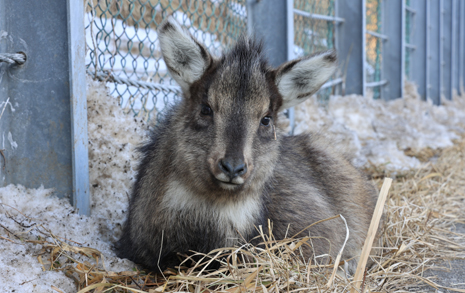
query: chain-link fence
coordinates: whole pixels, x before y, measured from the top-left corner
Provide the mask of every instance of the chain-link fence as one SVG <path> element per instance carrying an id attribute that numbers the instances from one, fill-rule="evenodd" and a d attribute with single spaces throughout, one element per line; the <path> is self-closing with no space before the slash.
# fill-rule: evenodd
<path id="1" fill-rule="evenodd" d="M 335 48 L 335 27 L 336 23 L 330 18 L 335 16 L 335 0 L 294 0 L 294 57 L 300 57 L 321 51 L 324 51 Z M 320 101 L 326 101 L 333 91 L 333 88 L 328 86 L 319 91 L 317 94 Z"/>
<path id="2" fill-rule="evenodd" d="M 406 78 L 419 84 L 419 91 L 424 98 L 430 97 L 438 104 L 440 93 L 450 98 L 449 79 L 453 79 L 452 84 L 455 89 L 461 81 L 462 70 L 463 56 L 463 47 L 456 37 L 462 32 L 459 11 L 464 5 L 448 0 L 439 5 L 434 1 L 407 0 L 399 1 L 369 0 L 340 1 L 336 0 L 295 0 L 287 2 L 293 10 L 293 19 L 281 24 L 288 27 L 292 22 L 293 46 L 287 49 L 295 58 L 334 48 L 338 51 L 342 65 L 337 73 L 318 93 L 319 101 L 325 101 L 333 93 L 344 94 L 351 93 L 364 94 L 372 92 L 374 98 L 394 99 L 402 96 L 403 82 Z M 113 96 L 117 97 L 125 112 L 141 116 L 148 120 L 167 105 L 179 98 L 180 90 L 169 75 L 160 53 L 156 30 L 159 23 L 168 15 L 172 15 L 217 56 L 243 33 L 254 31 L 259 18 L 268 19 L 269 15 L 248 16 L 251 23 L 247 24 L 247 9 L 264 4 L 260 1 L 232 0 L 86 0 L 87 72 L 100 80 L 107 81 Z M 437 12 L 436 8 L 453 11 L 451 21 Z M 272 30 L 261 30 L 262 34 L 278 34 Z M 439 29 L 434 25 L 423 25 L 424 21 L 439 24 Z M 449 41 L 439 43 L 434 40 L 438 37 Z M 420 72 L 429 71 L 426 81 Z M 269 3 L 268 5 L 280 6 L 283 2 Z M 424 70 L 412 70 L 412 66 L 416 68 L 423 68 L 426 63 Z"/>
<path id="3" fill-rule="evenodd" d="M 377 83 L 381 81 L 382 51 L 382 42 L 385 40 L 382 34 L 382 13 L 381 0 L 367 0 L 366 5 L 366 61 L 365 65 L 366 79 L 366 83 Z M 380 85 L 370 88 L 372 90 L 374 99 L 380 99 Z"/>
<path id="4" fill-rule="evenodd" d="M 87 47 L 86 60 L 87 72 L 100 80 L 108 82 L 112 95 L 118 98 L 120 104 L 126 112 L 143 117 L 148 120 L 152 118 L 167 105 L 179 98 L 180 90 L 170 76 L 161 55 L 156 28 L 166 16 L 172 15 L 209 49 L 212 54 L 219 55 L 223 49 L 245 32 L 247 19 L 245 0 L 196 0 L 192 1 L 174 0 L 88 0 L 86 10 L 86 42 Z"/>
<path id="5" fill-rule="evenodd" d="M 297 11 L 294 15 L 294 27 L 295 35 L 294 34 L 295 43 L 294 53 L 298 57 L 310 54 L 315 52 L 322 51 L 334 48 L 334 23 L 323 19 L 307 17 L 306 13 L 314 15 L 317 14 L 319 15 L 334 16 L 334 0 L 294 0 L 294 7 Z"/>
<path id="6" fill-rule="evenodd" d="M 294 38 L 294 55 L 298 57 L 304 56 L 316 52 L 336 48 L 336 25 L 338 25 L 338 19 L 336 15 L 336 0 L 294 0 L 294 29 L 295 33 Z M 382 51 L 382 45 L 383 37 L 381 32 L 382 10 L 381 0 L 366 0 L 365 6 L 366 12 L 366 43 L 365 47 L 366 53 L 366 60 L 364 66 L 366 77 L 366 82 L 374 84 L 381 81 Z M 327 87 L 318 93 L 320 101 L 326 100 L 333 91 L 333 87 Z M 376 99 L 380 97 L 380 85 L 372 87 L 374 98 Z"/>

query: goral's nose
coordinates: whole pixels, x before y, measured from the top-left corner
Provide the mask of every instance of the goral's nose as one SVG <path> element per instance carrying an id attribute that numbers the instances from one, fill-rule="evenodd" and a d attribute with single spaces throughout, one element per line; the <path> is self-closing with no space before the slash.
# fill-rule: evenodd
<path id="1" fill-rule="evenodd" d="M 247 171 L 247 167 L 243 160 L 232 160 L 228 159 L 224 158 L 226 159 L 221 159 L 218 164 L 220 169 L 224 174 L 228 176 L 231 181 L 235 178 L 239 176 L 244 175 Z"/>

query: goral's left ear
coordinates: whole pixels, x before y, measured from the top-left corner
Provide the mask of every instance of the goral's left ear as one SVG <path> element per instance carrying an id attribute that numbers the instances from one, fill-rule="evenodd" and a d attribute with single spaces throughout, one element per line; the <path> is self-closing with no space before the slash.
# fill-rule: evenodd
<path id="1" fill-rule="evenodd" d="M 293 60 L 282 65 L 277 69 L 275 82 L 281 95 L 283 96 L 283 103 L 280 109 L 280 111 L 294 106 L 304 101 L 316 92 L 330 77 L 334 72 L 336 68 L 337 56 L 335 51 L 325 51 L 327 52 L 318 53 L 311 56 Z"/>
<path id="2" fill-rule="evenodd" d="M 159 39 L 161 47 L 161 51 L 165 62 L 172 76 L 181 87 L 186 95 L 192 83 L 200 79 L 212 62 L 212 58 L 205 47 L 199 43 L 196 39 L 171 16 L 161 23 L 158 29 Z"/>

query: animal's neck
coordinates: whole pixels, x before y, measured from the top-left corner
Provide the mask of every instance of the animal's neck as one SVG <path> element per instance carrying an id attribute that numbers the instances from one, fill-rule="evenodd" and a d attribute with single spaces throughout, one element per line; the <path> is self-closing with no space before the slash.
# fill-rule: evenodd
<path id="1" fill-rule="evenodd" d="M 161 204 L 166 208 L 172 211 L 172 215 L 180 212 L 192 222 L 196 225 L 205 225 L 212 221 L 217 225 L 221 226 L 217 231 L 225 231 L 226 237 L 230 237 L 238 232 L 245 237 L 250 234 L 263 216 L 263 198 L 262 194 L 253 193 L 245 194 L 239 199 L 231 199 L 211 200 L 210 198 L 197 194 L 191 190 L 184 184 L 176 180 L 172 180 L 169 184 Z"/>

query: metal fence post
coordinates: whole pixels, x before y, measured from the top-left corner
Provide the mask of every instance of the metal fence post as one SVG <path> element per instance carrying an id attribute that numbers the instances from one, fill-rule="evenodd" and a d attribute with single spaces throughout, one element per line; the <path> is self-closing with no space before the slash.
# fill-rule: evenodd
<path id="1" fill-rule="evenodd" d="M 451 49 L 451 65 L 450 69 L 451 81 L 451 94 L 458 92 L 459 88 L 459 69 L 458 71 L 459 63 L 459 56 L 458 54 L 459 42 L 460 37 L 458 33 L 459 16 L 458 13 L 458 4 L 457 0 L 452 0 L 452 4 L 451 17 L 452 26 Z"/>
<path id="2" fill-rule="evenodd" d="M 352 0 L 350 1 L 336 1 L 336 9 L 335 7 L 336 16 L 345 19 L 343 24 L 336 26 L 336 47 L 338 51 L 339 60 L 343 65 L 343 77 L 344 81 L 343 85 L 342 94 L 365 94 L 365 85 L 366 81 L 364 68 L 366 56 L 365 51 L 365 0 Z"/>
<path id="3" fill-rule="evenodd" d="M 291 60 L 295 58 L 294 49 L 294 33 L 295 35 L 294 28 L 294 0 L 286 0 L 286 11 L 287 43 L 287 60 Z M 288 109 L 288 116 L 290 123 L 290 134 L 293 135 L 295 127 L 295 110 L 293 106 L 292 108 Z"/>
<path id="4" fill-rule="evenodd" d="M 405 0 L 399 1 L 383 1 L 384 4 L 383 9 L 384 14 L 383 21 L 383 30 L 388 39 L 382 46 L 383 58 L 382 74 L 384 79 L 388 81 L 386 85 L 382 87 L 382 95 L 383 99 L 388 100 L 399 98 L 403 96 L 403 82 L 405 74 L 404 66 L 405 46 L 405 33 L 404 29 L 405 19 Z"/>
<path id="5" fill-rule="evenodd" d="M 440 33 L 442 29 L 441 27 L 440 16 L 442 8 L 442 1 L 426 0 L 428 1 L 427 5 L 429 6 L 429 14 L 426 16 L 429 22 L 428 27 L 428 53 L 429 67 L 427 71 L 428 79 L 428 85 L 427 98 L 431 99 L 437 106 L 440 102 L 441 74 L 441 68 L 440 63 L 442 59 L 440 55 L 443 52 L 440 49 Z"/>
<path id="6" fill-rule="evenodd" d="M 291 60 L 295 58 L 294 49 L 294 33 L 295 35 L 294 28 L 294 0 L 286 0 L 286 13 L 287 41 L 287 60 Z"/>
<path id="7" fill-rule="evenodd" d="M 0 63 L 0 104 L 5 102 L 9 98 L 10 103 L 6 108 L 0 120 L 0 148 L 4 150 L 6 166 L 3 170 L 3 158 L 0 156 L 0 186 L 11 184 L 19 184 L 31 188 L 36 188 L 42 185 L 46 188 L 55 188 L 56 194 L 60 197 L 73 194 L 72 140 L 70 90 L 70 69 L 68 35 L 67 2 L 50 0 L 30 1 L 25 5 L 22 1 L 0 0 L 0 49 L 8 53 L 24 52 L 27 57 L 26 63 L 20 66 Z M 73 84 L 74 91 L 86 86 L 82 84 Z M 83 3 L 79 2 L 77 6 L 83 8 Z M 83 38 L 84 30 L 79 31 Z M 76 45 L 73 40 L 70 45 Z M 76 58 L 75 62 L 82 62 Z"/>
<path id="8" fill-rule="evenodd" d="M 277 0 L 257 1 L 259 0 L 247 0 L 248 33 L 258 38 L 263 40 L 265 47 L 265 53 L 272 66 L 278 66 L 287 61 L 288 55 L 288 45 L 287 26 L 282 24 L 287 24 L 287 1 Z"/>
<path id="9" fill-rule="evenodd" d="M 463 95 L 465 94 L 465 1 L 459 1 L 459 50 L 458 48 L 459 56 L 459 62 L 458 60 L 459 68 L 459 80 L 458 85 L 460 90 L 460 94 Z"/>
<path id="10" fill-rule="evenodd" d="M 442 74 L 441 87 L 441 96 L 443 96 L 447 99 L 451 99 L 452 80 L 453 76 L 451 75 L 452 59 L 453 48 L 452 47 L 452 39 L 453 29 L 452 20 L 453 16 L 452 9 L 452 0 L 446 0 L 443 4 L 441 13 L 443 26 L 442 27 L 441 49 L 442 51 L 441 70 Z"/>
<path id="11" fill-rule="evenodd" d="M 1 144 L 5 151 L 6 167 L 0 177 L 0 187 L 13 183 L 35 188 L 43 184 L 45 188 L 55 188 L 59 196 L 72 194 L 71 145 L 69 90 L 68 68 L 67 15 L 66 2 L 49 1 L 32 1 L 27 4 L 12 0 L 2 0 L 5 9 L 1 11 L 6 26 L 0 28 L 3 35 L 2 42 L 6 42 L 8 52 L 24 52 L 27 57 L 26 64 L 19 66 L 0 65 L 2 85 L 6 87 L 0 98 L 1 103 L 10 97 L 11 107 L 7 107 L 0 121 Z"/>
<path id="12" fill-rule="evenodd" d="M 417 84 L 418 91 L 423 100 L 426 100 L 426 83 L 427 67 L 426 46 L 427 24 L 427 12 L 425 0 L 411 0 L 410 6 L 412 15 L 411 22 L 413 29 L 411 33 L 411 44 L 413 48 L 410 55 L 411 61 L 410 79 Z"/>
<path id="13" fill-rule="evenodd" d="M 292 58 L 293 58 L 294 34 L 293 25 L 294 16 L 293 11 L 293 0 L 269 0 L 265 1 L 247 0 L 247 26 L 248 34 L 263 40 L 265 47 L 265 53 L 271 65 L 278 66 Z M 287 114 L 290 121 L 291 134 L 293 134 L 295 124 L 294 117 L 294 108 L 289 108 Z"/>
<path id="14" fill-rule="evenodd" d="M 71 108 L 71 126 L 73 174 L 73 204 L 80 214 L 90 215 L 90 209 L 89 176 L 88 157 L 87 112 L 86 79 L 85 56 L 85 50 L 86 42 L 85 37 L 84 14 L 84 7 L 81 0 L 68 0 L 68 13 L 69 71 L 69 77 Z"/>

